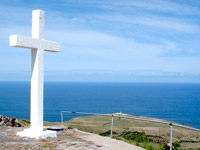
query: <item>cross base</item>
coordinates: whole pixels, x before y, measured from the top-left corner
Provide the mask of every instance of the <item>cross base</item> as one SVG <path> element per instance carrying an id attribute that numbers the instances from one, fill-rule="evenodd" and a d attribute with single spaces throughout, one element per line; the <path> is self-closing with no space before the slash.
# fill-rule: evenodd
<path id="1" fill-rule="evenodd" d="M 24 131 L 21 131 L 16 133 L 18 136 L 25 137 L 33 138 L 38 139 L 45 139 L 49 137 L 53 137 L 51 138 L 57 137 L 57 132 L 55 131 L 46 130 L 42 132 L 39 133 L 34 131 L 35 130 L 28 128 L 30 129 L 24 129 Z"/>

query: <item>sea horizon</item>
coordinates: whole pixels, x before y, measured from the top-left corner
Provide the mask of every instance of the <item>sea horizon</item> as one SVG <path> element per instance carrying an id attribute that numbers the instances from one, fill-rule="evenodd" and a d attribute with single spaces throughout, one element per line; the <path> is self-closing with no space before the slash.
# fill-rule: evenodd
<path id="1" fill-rule="evenodd" d="M 76 82 L 46 81 L 44 84 L 44 120 L 47 121 L 56 122 L 60 121 L 60 112 L 64 110 L 81 112 L 102 113 L 113 113 L 120 112 L 140 116 L 152 117 L 189 125 L 200 128 L 200 118 L 199 120 L 200 112 L 197 110 L 200 106 L 200 83 L 188 83 L 179 82 L 181 83 L 163 82 Z M 27 119 L 29 118 L 30 104 L 30 81 L 0 81 L 0 113 L 9 116 L 13 116 L 18 118 Z M 69 114 L 64 117 L 65 121 L 81 115 L 71 115 Z"/>

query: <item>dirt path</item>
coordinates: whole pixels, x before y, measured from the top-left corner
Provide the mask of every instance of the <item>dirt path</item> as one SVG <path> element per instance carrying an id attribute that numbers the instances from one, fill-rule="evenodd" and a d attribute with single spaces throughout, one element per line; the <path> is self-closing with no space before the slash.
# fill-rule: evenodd
<path id="1" fill-rule="evenodd" d="M 89 133 L 87 133 L 83 132 L 86 134 L 81 136 L 81 137 L 86 140 L 94 142 L 97 145 L 102 146 L 102 150 L 143 150 L 145 149 L 129 144 L 122 141 L 117 140 L 109 138 L 110 137 L 103 137 L 95 134 Z M 83 131 L 78 131 L 81 132 Z"/>
<path id="2" fill-rule="evenodd" d="M 20 137 L 16 136 L 16 132 L 21 131 L 25 128 L 9 127 L 0 127 L 0 150 L 145 150 L 143 149 L 138 147 L 124 142 L 97 135 L 80 131 L 76 129 L 67 129 L 64 131 L 57 132 L 57 138 L 50 138 L 43 140 L 36 140 L 28 138 Z"/>

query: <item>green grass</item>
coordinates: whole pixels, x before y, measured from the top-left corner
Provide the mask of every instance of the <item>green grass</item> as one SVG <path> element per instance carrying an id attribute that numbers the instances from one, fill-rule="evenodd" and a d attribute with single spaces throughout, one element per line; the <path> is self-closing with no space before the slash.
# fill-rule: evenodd
<path id="1" fill-rule="evenodd" d="M 26 127 L 30 125 L 30 120 L 20 119 L 17 120 L 21 123 L 22 126 Z"/>
<path id="2" fill-rule="evenodd" d="M 159 124 L 155 123 L 136 120 L 127 119 L 121 118 L 122 119 L 116 118 L 114 118 L 114 126 L 113 130 L 119 135 L 125 132 L 134 132 L 145 133 L 150 142 L 145 144 L 145 141 L 144 143 L 140 143 L 136 140 L 131 141 L 121 136 L 118 136 L 114 134 L 113 135 L 114 138 L 121 140 L 137 145 L 137 144 L 142 147 L 146 149 L 150 149 L 161 150 L 163 149 L 163 143 L 169 143 L 170 128 L 169 125 Z M 110 131 L 111 123 L 111 117 L 103 116 L 90 116 L 88 117 L 80 117 L 71 119 L 70 121 L 64 122 L 64 125 L 73 127 L 83 131 L 99 134 L 103 133 L 108 135 L 106 136 L 110 136 L 109 129 Z M 191 142 L 192 144 L 195 140 L 197 147 L 199 143 L 199 149 L 200 147 L 200 133 L 186 129 L 175 127 L 173 127 L 173 142 L 180 141 L 188 141 L 188 143 L 184 144 L 186 146 L 180 149 L 184 149 L 193 148 L 189 146 Z M 159 120 L 159 119 L 143 117 L 139 116 L 131 116 L 133 117 L 137 117 L 151 119 Z"/>
<path id="3" fill-rule="evenodd" d="M 163 143 L 169 143 L 170 128 L 169 125 L 155 123 L 143 121 L 128 119 L 123 118 L 119 119 L 120 118 L 114 118 L 113 134 L 113 138 L 127 142 L 136 145 L 138 145 L 146 149 L 150 149 L 161 150 L 163 149 Z M 68 121 L 64 122 L 64 125 L 70 127 L 76 128 L 80 130 L 92 133 L 99 134 L 104 134 L 104 136 L 110 136 L 111 121 L 111 117 L 105 116 L 88 116 L 86 117 L 80 117 L 74 118 Z M 200 150 L 200 133 L 198 132 L 176 127 L 173 127 L 173 142 L 180 141 L 182 146 L 181 149 Z M 148 139 L 149 139 L 149 144 L 148 142 L 144 142 L 142 143 L 136 140 L 129 140 L 127 136 L 126 138 L 122 136 L 120 136 L 124 133 L 126 133 L 130 132 L 130 134 L 134 133 L 144 133 L 146 137 L 144 137 L 144 141 Z M 47 126 L 56 125 L 60 125 L 60 122 L 44 122 L 44 125 Z M 160 119 L 158 119 L 139 116 L 130 116 L 133 117 L 137 117 L 154 120 L 158 120 Z M 18 120 L 27 126 L 30 122 L 26 120 Z M 166 121 L 164 120 L 160 120 L 161 121 Z"/>

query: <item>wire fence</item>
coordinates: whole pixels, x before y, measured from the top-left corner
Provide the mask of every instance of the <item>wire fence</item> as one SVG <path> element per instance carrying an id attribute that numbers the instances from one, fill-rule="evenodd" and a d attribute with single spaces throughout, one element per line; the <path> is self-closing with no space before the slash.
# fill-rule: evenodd
<path id="1" fill-rule="evenodd" d="M 114 121 L 114 117 L 121 118 L 123 118 L 137 120 L 151 122 L 156 123 L 169 125 L 170 127 L 170 150 L 172 150 L 172 140 L 173 136 L 172 138 L 173 132 L 173 126 L 175 126 L 188 129 L 191 130 L 200 132 L 200 129 L 195 128 L 182 125 L 176 123 L 168 122 L 161 121 L 148 119 L 142 118 L 130 117 L 126 116 L 122 116 L 114 114 L 107 114 L 91 113 L 81 112 L 65 111 L 61 111 L 61 125 L 64 126 L 63 123 L 63 113 L 79 114 L 87 115 L 100 116 L 107 116 L 112 117 L 111 122 L 110 137 L 111 138 L 112 138 L 113 130 Z"/>

